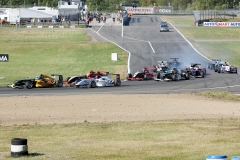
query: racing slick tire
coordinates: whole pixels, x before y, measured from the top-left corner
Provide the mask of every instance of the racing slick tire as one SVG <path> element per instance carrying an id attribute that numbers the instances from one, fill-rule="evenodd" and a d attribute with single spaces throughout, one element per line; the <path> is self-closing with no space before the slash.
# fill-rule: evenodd
<path id="1" fill-rule="evenodd" d="M 172 81 L 176 81 L 176 75 L 174 73 L 172 76 Z"/>
<path id="2" fill-rule="evenodd" d="M 63 82 L 62 81 L 58 81 L 57 83 L 57 87 L 62 87 L 63 86 Z"/>
<path id="3" fill-rule="evenodd" d="M 144 76 L 144 80 L 149 80 L 149 77 L 146 73 Z"/>
<path id="4" fill-rule="evenodd" d="M 130 73 L 127 74 L 127 79 L 130 78 L 132 78 L 132 74 Z"/>
<path id="5" fill-rule="evenodd" d="M 114 82 L 114 86 L 121 86 L 121 81 L 119 80 L 117 80 Z"/>
<path id="6" fill-rule="evenodd" d="M 92 88 L 96 88 L 96 83 L 97 82 L 94 81 L 90 82 L 90 83 L 89 87 Z"/>
<path id="7" fill-rule="evenodd" d="M 203 68 L 204 74 L 205 76 L 206 74 L 207 73 L 205 68 Z"/>
<path id="8" fill-rule="evenodd" d="M 160 73 L 157 73 L 157 79 L 160 79 L 161 78 Z"/>
<path id="9" fill-rule="evenodd" d="M 201 71 L 200 73 L 200 77 L 203 78 L 204 78 L 205 74 L 204 75 L 204 71 Z"/>
<path id="10" fill-rule="evenodd" d="M 188 80 L 190 79 L 190 75 L 187 71 L 187 73 L 185 73 L 185 79 Z"/>
<path id="11" fill-rule="evenodd" d="M 63 82 L 61 81 L 56 81 L 56 87 L 63 87 Z"/>
<path id="12" fill-rule="evenodd" d="M 235 73 L 239 73 L 237 71 L 237 67 Z"/>
<path id="13" fill-rule="evenodd" d="M 27 81 L 25 84 L 26 88 L 28 89 L 32 89 L 33 87 L 33 83 L 31 81 Z"/>

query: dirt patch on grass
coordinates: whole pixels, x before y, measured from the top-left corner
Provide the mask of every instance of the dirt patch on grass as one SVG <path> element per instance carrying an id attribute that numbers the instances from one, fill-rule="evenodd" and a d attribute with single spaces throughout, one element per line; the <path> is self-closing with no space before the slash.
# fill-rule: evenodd
<path id="1" fill-rule="evenodd" d="M 82 122 L 86 121 L 91 122 L 106 122 L 129 121 L 154 121 L 163 120 L 186 119 L 226 118 L 231 117 L 240 118 L 239 102 L 220 101 L 195 95 L 196 94 L 157 94 L 115 95 L 107 95 L 82 95 L 60 96 L 30 96 L 8 97 L 1 97 L 0 102 L 0 119 L 1 125 L 39 124 L 64 123 Z"/>

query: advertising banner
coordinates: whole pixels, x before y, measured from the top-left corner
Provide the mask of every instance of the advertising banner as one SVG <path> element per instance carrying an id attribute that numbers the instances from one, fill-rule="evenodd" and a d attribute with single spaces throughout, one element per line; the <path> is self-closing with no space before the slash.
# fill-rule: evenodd
<path id="1" fill-rule="evenodd" d="M 204 21 L 203 26 L 208 27 L 240 27 L 240 22 L 205 22 Z"/>
<path id="2" fill-rule="evenodd" d="M 0 62 L 8 62 L 9 61 L 9 57 L 8 54 L 0 54 Z"/>
<path id="3" fill-rule="evenodd" d="M 135 8 L 131 7 L 125 7 L 125 9 L 128 13 L 139 14 L 151 14 L 155 13 L 153 12 L 153 8 L 151 7 L 139 7 Z"/>
<path id="4" fill-rule="evenodd" d="M 154 7 L 154 13 L 157 14 L 172 14 L 173 12 L 173 10 L 171 6 L 163 6 L 159 7 Z"/>

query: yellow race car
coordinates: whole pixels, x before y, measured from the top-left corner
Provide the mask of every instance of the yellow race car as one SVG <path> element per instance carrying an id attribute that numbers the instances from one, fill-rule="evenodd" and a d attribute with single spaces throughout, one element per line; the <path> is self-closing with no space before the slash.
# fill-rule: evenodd
<path id="1" fill-rule="evenodd" d="M 63 85 L 63 76 L 61 75 L 53 74 L 50 76 L 46 76 L 48 75 L 40 74 L 42 75 L 35 77 L 37 78 L 29 79 L 25 79 L 17 80 L 12 84 L 7 86 L 13 88 L 23 89 L 24 87 L 29 89 L 36 88 L 41 88 L 58 87 L 62 87 Z M 57 76 L 58 76 L 58 79 L 54 78 Z"/>

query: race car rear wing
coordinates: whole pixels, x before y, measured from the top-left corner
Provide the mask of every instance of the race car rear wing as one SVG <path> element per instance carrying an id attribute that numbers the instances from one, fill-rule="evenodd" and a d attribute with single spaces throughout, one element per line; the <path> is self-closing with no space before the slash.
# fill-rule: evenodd
<path id="1" fill-rule="evenodd" d="M 157 61 L 157 63 L 161 64 L 163 62 L 165 65 L 168 64 L 168 61 Z"/>
<path id="2" fill-rule="evenodd" d="M 118 74 L 108 73 L 108 75 L 115 75 L 117 80 L 118 78 L 120 81 L 120 74 Z"/>
<path id="3" fill-rule="evenodd" d="M 59 81 L 63 81 L 63 76 L 59 74 L 51 74 L 51 76 L 55 79 L 56 76 L 60 77 L 59 78 L 58 77 Z"/>
<path id="4" fill-rule="evenodd" d="M 212 59 L 212 61 L 215 61 L 213 62 L 217 61 L 221 62 L 221 59 Z"/>
<path id="5" fill-rule="evenodd" d="M 176 59 L 176 60 L 180 58 L 169 58 L 172 59 Z"/>
<path id="6" fill-rule="evenodd" d="M 202 65 L 198 63 L 191 63 L 191 67 L 193 67 L 197 65 Z"/>

